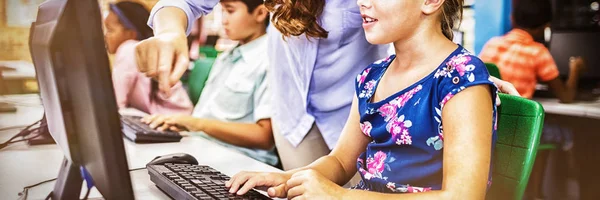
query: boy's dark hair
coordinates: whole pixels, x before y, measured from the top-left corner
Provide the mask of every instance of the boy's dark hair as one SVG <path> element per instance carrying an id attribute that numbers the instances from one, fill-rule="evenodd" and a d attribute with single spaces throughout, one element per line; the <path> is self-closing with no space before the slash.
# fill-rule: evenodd
<path id="1" fill-rule="evenodd" d="M 248 13 L 252 13 L 256 8 L 264 3 L 264 0 L 221 0 L 221 2 L 232 2 L 239 1 L 243 3 L 247 6 L 248 12 Z M 267 14 L 267 16 L 264 22 L 266 27 L 267 26 L 269 25 L 269 14 Z"/>
<path id="2" fill-rule="evenodd" d="M 141 38 L 136 38 L 139 40 L 143 40 L 153 36 L 153 31 L 147 24 L 148 19 L 150 14 L 148 10 L 142 5 L 138 3 L 134 2 L 124 1 L 120 1 L 122 2 L 115 3 L 115 6 L 119 8 L 128 20 L 135 26 L 136 30 Z"/>
<path id="3" fill-rule="evenodd" d="M 550 0 L 513 0 L 513 9 L 512 14 L 514 26 L 518 28 L 524 28 L 533 29 L 538 28 L 552 21 L 552 6 Z"/>

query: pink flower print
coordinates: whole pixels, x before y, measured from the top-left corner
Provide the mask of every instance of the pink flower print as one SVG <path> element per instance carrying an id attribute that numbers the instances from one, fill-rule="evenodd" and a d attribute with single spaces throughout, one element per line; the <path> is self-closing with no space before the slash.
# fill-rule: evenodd
<path id="1" fill-rule="evenodd" d="M 374 91 L 373 90 L 374 86 L 376 82 L 375 80 L 370 80 L 369 82 L 365 83 L 364 90 L 363 89 L 359 95 L 359 98 L 370 98 L 372 95 Z"/>
<path id="2" fill-rule="evenodd" d="M 498 114 L 496 111 L 494 119 L 494 131 L 498 130 L 497 129 L 498 123 Z"/>
<path id="3" fill-rule="evenodd" d="M 357 81 L 359 84 L 359 85 L 363 83 L 364 83 L 364 82 L 366 78 L 366 77 L 370 71 L 371 68 L 368 68 L 366 69 L 362 72 L 363 73 L 357 76 Z"/>
<path id="4" fill-rule="evenodd" d="M 466 65 L 471 61 L 471 57 L 466 54 L 462 54 L 455 56 L 446 64 L 448 65 L 454 69 L 456 69 L 458 72 L 460 76 L 463 76 L 464 75 L 466 71 L 472 71 L 474 67 L 473 65 Z"/>
<path id="5" fill-rule="evenodd" d="M 384 162 L 387 157 L 387 156 L 384 152 L 380 151 L 379 151 L 375 153 L 374 158 L 368 158 L 367 161 L 367 168 L 369 173 L 374 174 L 380 174 L 383 172 L 384 168 Z"/>
<path id="6" fill-rule="evenodd" d="M 412 138 L 409 134 L 407 129 L 404 129 L 400 138 L 396 140 L 396 144 L 401 145 L 411 145 L 412 143 Z"/>
<path id="7" fill-rule="evenodd" d="M 452 93 L 448 93 L 442 100 L 440 104 L 440 107 L 443 108 L 443 106 L 455 95 Z"/>
<path id="8" fill-rule="evenodd" d="M 360 127 L 363 133 L 364 134 L 370 137 L 371 137 L 370 135 L 371 129 L 372 131 L 372 126 L 370 122 L 368 121 L 364 121 L 366 122 L 360 123 Z"/>
<path id="9" fill-rule="evenodd" d="M 389 182 L 386 184 L 386 187 L 392 191 L 394 191 L 396 188 L 395 183 Z"/>
<path id="10" fill-rule="evenodd" d="M 390 119 L 396 116 L 397 109 L 398 107 L 391 102 L 389 103 L 387 103 L 381 106 L 378 110 L 381 116 L 384 117 L 384 121 L 388 122 Z"/>
<path id="11" fill-rule="evenodd" d="M 466 75 L 465 74 L 465 72 L 470 71 L 472 71 L 474 69 L 474 65 L 470 65 L 472 64 L 468 65 L 462 65 L 456 66 L 456 70 L 457 70 L 460 76 Z M 475 78 L 473 77 L 473 76 L 469 78 L 471 79 Z M 473 81 L 472 79 L 471 82 Z"/>
<path id="12" fill-rule="evenodd" d="M 384 62 L 389 62 L 392 56 L 390 56 L 386 57 L 386 58 L 375 61 L 374 64 L 378 65 Z"/>
<path id="13" fill-rule="evenodd" d="M 407 188 L 407 192 L 410 193 L 417 193 L 431 191 L 431 187 L 425 188 L 419 187 L 415 187 L 408 185 Z"/>
<path id="14" fill-rule="evenodd" d="M 406 142 L 412 143 L 412 141 L 409 142 L 410 138 L 408 131 L 408 128 L 412 126 L 412 122 L 409 120 L 405 121 L 405 117 L 406 116 L 402 115 L 401 116 L 390 121 L 388 123 L 386 126 L 386 130 L 393 135 L 392 136 L 392 137 L 395 141 L 400 135 L 401 134 L 406 134 L 405 138 L 409 138 Z M 406 132 L 406 133 L 403 132 L 407 131 Z"/>
<path id="15" fill-rule="evenodd" d="M 375 80 L 372 80 L 366 83 L 364 89 L 369 90 L 369 91 L 373 89 L 375 85 L 376 80 L 375 82 Z"/>
<path id="16" fill-rule="evenodd" d="M 418 85 L 418 86 L 405 93 L 398 98 L 398 107 L 403 107 L 406 103 L 406 102 L 412 98 L 414 94 L 415 94 L 422 89 L 422 85 Z"/>

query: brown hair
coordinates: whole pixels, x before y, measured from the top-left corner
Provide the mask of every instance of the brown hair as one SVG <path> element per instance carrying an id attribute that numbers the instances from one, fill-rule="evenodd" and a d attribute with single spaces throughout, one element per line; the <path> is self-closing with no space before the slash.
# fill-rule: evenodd
<path id="1" fill-rule="evenodd" d="M 464 4 L 464 0 L 445 0 L 443 7 L 442 5 L 441 22 L 441 26 L 443 34 L 449 39 L 452 40 L 453 38 L 453 32 L 452 30 L 457 22 L 458 22 L 459 24 L 462 19 L 463 14 L 463 10 L 462 8 Z"/>
<path id="2" fill-rule="evenodd" d="M 308 37 L 323 38 L 327 38 L 328 32 L 318 24 L 317 20 L 324 8 L 325 4 L 325 0 L 265 0 L 264 4 L 269 11 L 273 13 L 272 24 L 281 32 L 284 37 L 294 36 L 298 36 L 304 33 Z"/>

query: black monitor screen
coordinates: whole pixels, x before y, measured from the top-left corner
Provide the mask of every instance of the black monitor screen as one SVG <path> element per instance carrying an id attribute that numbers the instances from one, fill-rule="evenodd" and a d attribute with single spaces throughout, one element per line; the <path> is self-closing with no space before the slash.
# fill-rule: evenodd
<path id="1" fill-rule="evenodd" d="M 132 199 L 133 195 L 121 130 L 118 112 L 113 90 L 108 58 L 103 35 L 100 9 L 97 0 L 50 0 L 40 5 L 36 21 L 32 26 L 30 42 L 31 52 L 36 71 L 44 108 L 46 113 L 49 130 L 53 138 L 62 149 L 65 155 L 65 163 L 69 164 L 70 168 L 61 167 L 53 195 L 58 199 L 67 199 L 79 194 L 82 181 L 69 181 L 75 179 L 81 179 L 79 173 L 73 173 L 74 169 L 78 170 L 81 165 L 90 174 L 95 186 L 106 199 Z M 73 193 L 71 196 L 61 193 Z"/>

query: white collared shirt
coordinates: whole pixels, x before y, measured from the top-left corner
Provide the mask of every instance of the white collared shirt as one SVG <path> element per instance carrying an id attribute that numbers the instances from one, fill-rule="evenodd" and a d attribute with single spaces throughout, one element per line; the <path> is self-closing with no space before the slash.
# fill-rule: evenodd
<path id="1" fill-rule="evenodd" d="M 255 123 L 262 119 L 271 118 L 272 112 L 270 93 L 268 87 L 267 70 L 268 66 L 267 45 L 267 37 L 264 35 L 248 43 L 235 48 L 241 53 L 241 58 L 237 59 L 233 64 L 229 61 L 232 53 L 233 49 L 225 52 L 218 56 L 210 72 L 204 88 L 191 116 L 202 118 L 214 119 L 222 121 L 244 123 Z M 277 158 L 272 151 L 268 151 L 256 149 L 249 149 L 235 146 L 218 141 L 221 143 L 241 151 L 249 156 L 272 165 L 277 164 Z"/>

